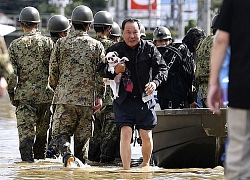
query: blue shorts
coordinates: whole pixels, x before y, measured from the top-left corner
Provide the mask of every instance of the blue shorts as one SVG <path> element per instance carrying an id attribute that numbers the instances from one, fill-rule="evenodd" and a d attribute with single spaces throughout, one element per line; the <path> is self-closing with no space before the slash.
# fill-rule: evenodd
<path id="1" fill-rule="evenodd" d="M 137 130 L 138 129 L 149 130 L 153 129 L 157 123 L 157 117 L 154 108 L 156 103 L 153 99 L 147 102 L 148 103 L 143 103 L 142 99 L 140 98 L 132 98 L 128 97 L 120 104 L 118 104 L 115 100 L 113 103 L 115 115 L 115 121 L 116 125 L 119 129 L 123 127 L 124 126 L 130 126 L 133 130 L 135 125 Z"/>

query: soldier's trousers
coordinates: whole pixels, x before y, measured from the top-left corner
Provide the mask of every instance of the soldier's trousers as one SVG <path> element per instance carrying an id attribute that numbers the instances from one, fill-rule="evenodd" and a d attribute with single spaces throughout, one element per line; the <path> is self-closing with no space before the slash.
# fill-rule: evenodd
<path id="1" fill-rule="evenodd" d="M 50 109 L 50 103 L 38 104 L 33 104 L 35 103 L 29 101 L 25 101 L 24 103 L 22 100 L 16 108 L 16 111 L 17 125 L 19 137 L 19 148 L 21 156 L 22 161 L 34 162 L 34 158 L 37 159 L 44 159 L 45 157 L 45 153 L 47 142 L 47 130 L 49 129 L 50 117 L 51 116 Z M 34 157 L 33 155 L 34 152 Z"/>
<path id="2" fill-rule="evenodd" d="M 101 113 L 98 114 L 96 118 L 95 123 L 94 136 L 90 139 L 89 152 L 89 160 L 103 163 L 110 162 L 114 161 L 116 157 L 119 157 L 119 148 L 120 134 L 114 122 L 114 117 L 113 106 L 111 105 L 112 106 L 107 106 L 102 109 Z"/>
<path id="3" fill-rule="evenodd" d="M 52 133 L 52 139 L 62 156 L 71 152 L 69 147 L 65 144 L 70 143 L 70 139 L 74 134 L 74 155 L 84 163 L 88 157 L 88 153 L 89 139 L 91 135 L 92 128 L 91 123 L 92 119 L 91 118 L 93 111 L 92 107 L 84 106 L 60 104 L 56 104 L 55 112 L 53 116 Z"/>

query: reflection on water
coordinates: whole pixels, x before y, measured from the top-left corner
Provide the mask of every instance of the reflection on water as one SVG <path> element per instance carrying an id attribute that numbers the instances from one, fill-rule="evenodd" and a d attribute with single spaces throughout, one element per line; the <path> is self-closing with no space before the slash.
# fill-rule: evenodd
<path id="1" fill-rule="evenodd" d="M 18 138 L 14 109 L 10 104 L 7 97 L 0 99 L 0 173 L 0 179 L 3 180 L 14 179 L 12 180 L 41 179 L 57 180 L 60 179 L 74 180 L 87 179 L 156 179 L 173 179 L 177 180 L 190 179 L 212 179 L 216 180 L 220 179 L 224 179 L 223 171 L 223 167 L 217 167 L 213 169 L 200 169 L 196 168 L 182 169 L 165 169 L 156 167 L 142 168 L 138 168 L 134 167 L 127 171 L 122 170 L 121 167 L 109 165 L 97 164 L 92 166 L 88 165 L 80 168 L 63 168 L 61 159 L 49 159 L 36 161 L 35 163 L 22 163 L 21 160 L 18 148 Z M 138 146 L 133 147 L 133 158 L 137 158 L 141 156 L 140 151 L 140 147 Z"/>

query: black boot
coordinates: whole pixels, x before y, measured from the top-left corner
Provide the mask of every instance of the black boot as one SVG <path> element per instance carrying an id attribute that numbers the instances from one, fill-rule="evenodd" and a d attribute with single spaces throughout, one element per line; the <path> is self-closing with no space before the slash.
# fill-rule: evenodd
<path id="1" fill-rule="evenodd" d="M 47 142 L 46 137 L 42 138 L 44 137 L 36 137 L 36 140 L 33 147 L 34 157 L 34 159 L 45 159 L 45 151 Z"/>
<path id="2" fill-rule="evenodd" d="M 32 150 L 33 144 L 33 140 L 26 139 L 28 140 L 25 140 L 21 142 L 20 141 L 20 145 L 19 149 L 22 161 L 31 163 L 34 162 L 33 153 L 33 148 Z"/>

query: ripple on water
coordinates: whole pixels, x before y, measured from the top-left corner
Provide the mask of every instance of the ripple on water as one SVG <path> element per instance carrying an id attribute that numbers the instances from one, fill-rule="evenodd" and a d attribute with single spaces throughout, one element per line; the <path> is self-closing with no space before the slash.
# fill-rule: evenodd
<path id="1" fill-rule="evenodd" d="M 120 164 L 116 165 L 108 164 L 102 164 L 96 163 L 92 165 L 85 166 L 78 168 L 64 168 L 61 159 L 50 159 L 35 161 L 35 163 L 25 163 L 21 162 L 18 146 L 18 138 L 14 109 L 6 99 L 0 99 L 0 173 L 0 180 L 40 180 L 38 179 L 47 180 L 71 180 L 94 179 L 121 179 L 119 180 L 128 179 L 151 179 L 155 180 L 164 179 L 174 180 L 199 179 L 212 179 L 216 180 L 220 179 L 224 179 L 223 171 L 224 171 L 223 167 L 217 167 L 212 169 L 206 168 L 201 169 L 197 168 L 181 169 L 165 169 L 157 167 L 148 167 L 142 168 L 132 167 L 131 170 L 126 171 L 121 168 Z M 141 157 L 140 146 L 138 144 L 134 147 L 132 146 L 133 159 L 137 159 Z"/>

